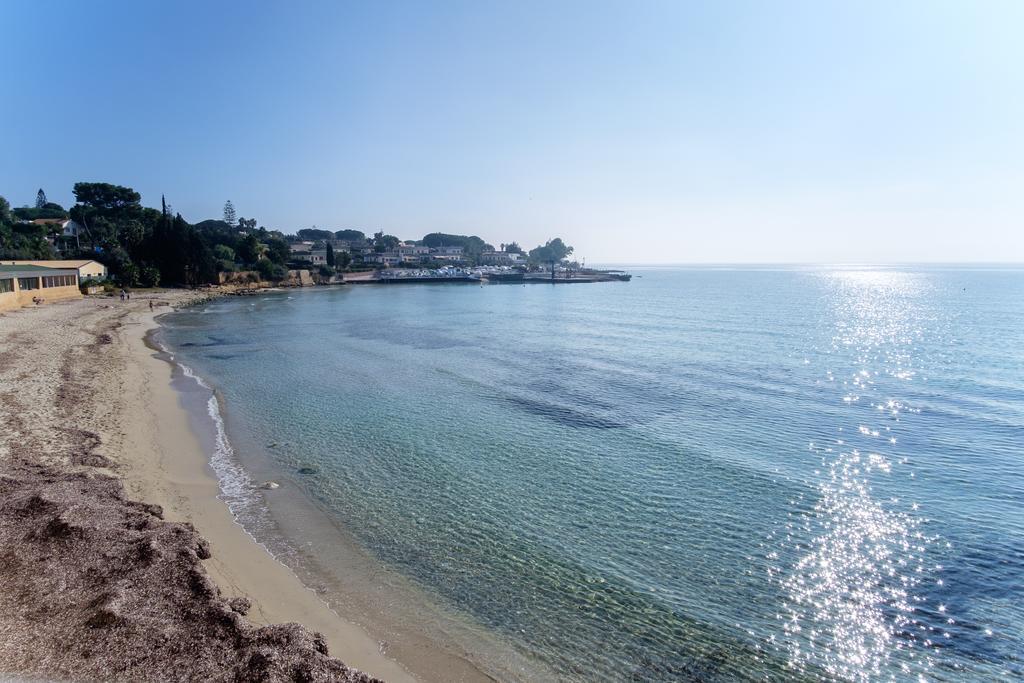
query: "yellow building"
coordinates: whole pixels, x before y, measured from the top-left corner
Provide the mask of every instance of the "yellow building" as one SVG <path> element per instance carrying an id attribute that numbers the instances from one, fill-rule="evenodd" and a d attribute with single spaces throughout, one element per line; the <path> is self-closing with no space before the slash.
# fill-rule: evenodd
<path id="1" fill-rule="evenodd" d="M 94 260 L 84 259 L 73 259 L 71 260 L 7 260 L 0 262 L 0 265 L 6 264 L 20 266 L 26 265 L 65 269 L 76 269 L 80 280 L 90 279 L 105 280 L 108 276 L 108 271 L 106 266 Z"/>
<path id="2" fill-rule="evenodd" d="M 78 270 L 71 268 L 52 268 L 30 265 L 0 265 L 0 311 L 11 310 L 24 306 L 76 298 L 80 298 Z"/>

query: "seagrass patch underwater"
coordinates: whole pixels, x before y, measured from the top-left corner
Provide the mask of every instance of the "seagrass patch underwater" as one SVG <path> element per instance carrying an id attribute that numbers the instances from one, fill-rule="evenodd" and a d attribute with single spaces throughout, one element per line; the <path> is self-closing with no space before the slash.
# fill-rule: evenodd
<path id="1" fill-rule="evenodd" d="M 1024 272 L 1006 268 L 732 268 L 636 268 L 633 282 L 586 285 L 419 285 L 301 290 L 222 300 L 168 318 L 165 342 L 221 394 L 238 437 L 255 444 L 376 557 L 525 655 L 547 664 L 564 680 L 911 679 L 1003 679 L 1024 674 L 1024 617 L 1019 610 L 1024 572 Z"/>

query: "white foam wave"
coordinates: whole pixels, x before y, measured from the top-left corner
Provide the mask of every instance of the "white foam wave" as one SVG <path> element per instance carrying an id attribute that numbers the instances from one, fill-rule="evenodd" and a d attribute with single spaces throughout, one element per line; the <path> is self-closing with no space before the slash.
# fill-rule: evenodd
<path id="1" fill-rule="evenodd" d="M 193 371 L 191 367 L 181 362 L 177 362 L 178 367 L 182 370 L 184 376 L 196 382 L 197 384 L 205 389 L 212 391 L 212 387 L 205 382 L 200 376 Z M 216 420 L 220 420 L 219 408 L 217 411 Z M 215 417 L 212 414 L 211 417 Z"/>
<path id="2" fill-rule="evenodd" d="M 213 425 L 214 431 L 214 448 L 209 460 L 211 467 L 215 473 L 220 491 L 219 499 L 225 503 L 235 520 L 251 537 L 272 555 L 276 556 L 258 537 L 271 526 L 269 513 L 258 492 L 254 481 L 238 462 L 234 449 L 228 437 L 225 424 L 217 397 L 212 387 L 186 363 L 175 361 L 183 375 L 211 393 L 207 401 L 207 413 Z M 161 348 L 166 349 L 161 343 Z"/>
<path id="3" fill-rule="evenodd" d="M 176 360 L 175 356 L 167 346 L 158 340 L 154 340 L 161 351 L 165 353 L 170 361 L 179 368 L 184 376 L 211 393 L 207 401 L 207 414 L 214 426 L 214 448 L 209 461 L 216 476 L 220 493 L 218 498 L 226 504 L 234 520 L 249 537 L 298 579 L 298 575 L 284 558 L 295 558 L 295 550 L 287 540 L 273 533 L 274 525 L 269 511 L 254 481 L 237 460 L 234 449 L 229 439 L 219 402 L 212 386 L 188 365 Z M 274 549 L 270 548 L 262 539 L 274 537 Z M 310 592 L 322 601 L 315 591 L 306 587 Z M 333 612 L 334 608 L 324 601 L 325 606 Z"/>

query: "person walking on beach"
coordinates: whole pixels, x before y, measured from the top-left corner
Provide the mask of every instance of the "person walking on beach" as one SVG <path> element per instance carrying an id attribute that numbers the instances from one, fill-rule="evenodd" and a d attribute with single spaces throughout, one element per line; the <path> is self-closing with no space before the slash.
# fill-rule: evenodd
<path id="1" fill-rule="evenodd" d="M 151 300 L 147 303 L 149 303 L 149 309 L 152 311 L 154 307 L 153 304 L 152 300 Z"/>
<path id="2" fill-rule="evenodd" d="M 125 301 L 126 293 L 124 289 L 121 289 L 120 292 L 120 298 L 123 303 Z"/>

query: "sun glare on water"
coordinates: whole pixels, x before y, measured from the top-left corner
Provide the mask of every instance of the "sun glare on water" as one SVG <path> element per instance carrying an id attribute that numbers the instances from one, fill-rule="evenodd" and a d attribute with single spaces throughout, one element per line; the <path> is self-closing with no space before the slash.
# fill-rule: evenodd
<path id="1" fill-rule="evenodd" d="M 830 443 L 809 445 L 821 458 L 808 503 L 795 501 L 774 557 L 784 557 L 769 571 L 786 598 L 779 612 L 784 653 L 792 670 L 814 677 L 861 681 L 929 678 L 941 640 L 949 636 L 919 619 L 927 588 L 940 586 L 939 568 L 929 556 L 939 540 L 925 531 L 926 522 L 915 503 L 877 492 L 895 477 L 913 478 L 906 459 L 892 455 L 905 414 L 917 412 L 893 394 L 917 376 L 914 350 L 925 328 L 927 283 L 920 275 L 885 271 L 834 271 L 823 276 L 833 294 L 836 333 L 825 356 L 832 365 L 826 379 L 837 388 L 836 401 L 852 414 Z"/>

